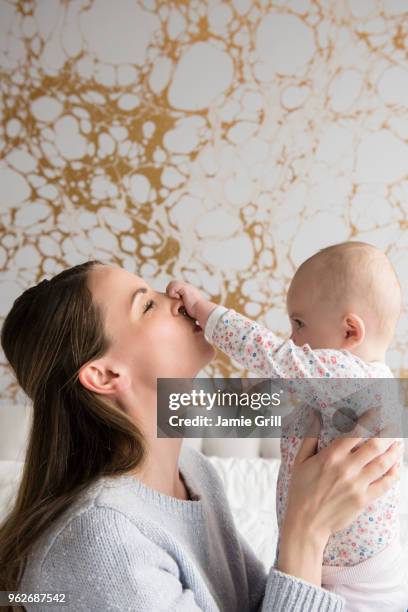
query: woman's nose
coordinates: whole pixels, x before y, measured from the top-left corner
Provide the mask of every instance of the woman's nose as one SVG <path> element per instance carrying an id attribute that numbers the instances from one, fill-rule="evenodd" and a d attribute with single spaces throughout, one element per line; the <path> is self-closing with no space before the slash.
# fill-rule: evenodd
<path id="1" fill-rule="evenodd" d="M 182 300 L 179 298 L 173 298 L 167 295 L 167 293 L 162 293 L 163 299 L 168 302 L 171 314 L 174 316 L 178 316 L 183 314 L 184 306 Z"/>

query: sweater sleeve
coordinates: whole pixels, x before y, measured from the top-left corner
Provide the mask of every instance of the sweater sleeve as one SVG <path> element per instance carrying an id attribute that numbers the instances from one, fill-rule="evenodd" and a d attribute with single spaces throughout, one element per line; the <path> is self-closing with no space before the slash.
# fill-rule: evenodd
<path id="1" fill-rule="evenodd" d="M 268 577 L 262 607 L 256 612 L 342 612 L 346 603 L 342 597 L 292 576 L 281 572 L 274 568 L 271 568 Z"/>
<path id="2" fill-rule="evenodd" d="M 244 555 L 248 581 L 249 597 L 252 612 L 342 612 L 344 608 L 344 599 L 324 589 L 282 572 L 273 567 L 265 574 L 264 567 L 244 538 L 240 535 L 240 543 Z"/>
<path id="3" fill-rule="evenodd" d="M 41 574 L 41 583 L 47 586 L 47 591 L 66 592 L 70 603 L 63 608 L 68 612 L 103 610 L 107 612 L 116 611 L 120 612 L 137 610 L 141 612 L 159 611 L 196 612 L 202 610 L 191 589 L 184 588 L 181 580 L 179 567 L 169 554 L 143 534 L 136 525 L 120 512 L 109 508 L 94 507 L 73 518 L 53 542 L 43 562 Z M 50 612 L 53 608 L 47 606 L 43 612 Z"/>

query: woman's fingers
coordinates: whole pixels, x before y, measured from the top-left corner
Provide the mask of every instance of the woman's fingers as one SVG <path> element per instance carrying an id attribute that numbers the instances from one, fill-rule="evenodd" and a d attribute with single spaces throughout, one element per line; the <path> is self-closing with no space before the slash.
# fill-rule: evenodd
<path id="1" fill-rule="evenodd" d="M 316 454 L 318 441 L 318 437 L 305 437 L 295 459 L 295 463 L 301 463 L 310 457 Z"/>
<path id="2" fill-rule="evenodd" d="M 332 454 L 339 455 L 340 458 L 343 457 L 356 447 L 358 443 L 360 443 L 362 439 L 361 437 L 354 437 L 350 435 L 346 437 L 339 437 L 332 441 L 329 446 L 322 450 L 321 452 L 326 452 Z"/>
<path id="3" fill-rule="evenodd" d="M 393 466 L 398 462 L 402 455 L 402 445 L 396 441 L 393 444 L 391 439 L 387 439 L 388 444 L 391 444 L 386 452 L 378 456 L 367 464 L 365 466 L 362 471 L 361 476 L 365 478 L 369 483 L 373 483 L 382 477 L 384 477 Z M 384 442 L 387 440 L 383 439 L 381 440 Z M 364 450 L 362 446 L 360 450 Z"/>
<path id="4" fill-rule="evenodd" d="M 393 415 L 385 414 L 383 408 L 371 408 L 359 418 L 357 427 L 361 426 L 362 435 L 366 438 L 377 436 L 393 438 L 399 437 L 399 434 L 401 430 L 401 425 L 398 419 L 398 414 Z"/>
<path id="5" fill-rule="evenodd" d="M 392 437 L 391 432 L 394 433 L 393 424 L 382 429 L 379 433 L 380 437 L 370 438 L 364 441 L 359 448 L 355 449 L 352 455 L 352 461 L 357 470 L 361 469 L 371 461 L 386 451 L 394 441 L 396 437 Z"/>
<path id="6" fill-rule="evenodd" d="M 370 484 L 367 490 L 367 504 L 374 500 L 383 495 L 398 481 L 399 477 L 399 465 L 395 465 L 380 478 L 376 480 Z"/>
<path id="7" fill-rule="evenodd" d="M 372 424 L 373 414 L 376 409 L 370 409 L 360 417 L 357 424 L 354 429 L 345 436 L 341 436 L 335 439 L 327 448 L 322 450 L 330 454 L 338 455 L 340 459 L 351 451 L 355 451 L 349 456 L 358 471 L 378 455 L 384 453 L 391 444 L 395 438 L 395 424 L 391 423 L 381 429 L 377 428 L 377 431 L 373 432 L 369 424 Z M 379 437 L 368 437 L 368 431 L 371 436 L 375 435 Z"/>
<path id="8" fill-rule="evenodd" d="M 386 421 L 383 408 L 380 406 L 375 406 L 366 410 L 358 419 L 354 428 L 346 434 L 349 437 L 360 437 L 365 439 L 377 436 L 394 438 L 397 437 L 400 430 L 399 423 L 393 419 L 391 422 L 389 417 Z M 385 423 L 387 424 L 385 428 Z"/>
<path id="9" fill-rule="evenodd" d="M 307 437 L 304 438 L 300 448 L 295 459 L 295 463 L 301 463 L 316 453 L 317 449 L 318 440 L 318 436 L 320 431 L 320 422 L 316 414 L 314 413 L 309 424 L 308 430 Z"/>

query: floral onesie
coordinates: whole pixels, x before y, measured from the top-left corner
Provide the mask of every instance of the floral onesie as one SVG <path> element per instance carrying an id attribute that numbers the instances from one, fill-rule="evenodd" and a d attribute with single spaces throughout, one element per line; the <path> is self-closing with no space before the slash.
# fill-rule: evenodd
<path id="1" fill-rule="evenodd" d="M 327 349 L 312 350 L 307 343 L 301 347 L 295 345 L 292 340 L 282 340 L 269 330 L 233 310 L 218 306 L 210 315 L 204 330 L 207 340 L 249 370 L 263 377 L 274 378 L 342 378 L 353 379 L 357 389 L 364 378 L 393 378 L 392 373 L 386 364 L 379 362 L 366 363 L 348 351 Z M 354 521 L 350 526 L 332 535 L 329 540 L 324 552 L 324 564 L 328 566 L 353 566 L 372 557 L 384 549 L 392 542 L 399 538 L 399 482 L 391 490 L 371 504 Z M 286 507 L 286 498 L 294 459 L 303 439 L 293 436 L 281 437 L 281 454 L 282 458 L 277 489 L 277 517 L 280 526 Z M 313 398 L 315 406 L 323 412 L 331 408 L 316 394 Z M 324 418 L 321 433 L 320 448 L 328 444 L 331 439 L 324 432 Z"/>

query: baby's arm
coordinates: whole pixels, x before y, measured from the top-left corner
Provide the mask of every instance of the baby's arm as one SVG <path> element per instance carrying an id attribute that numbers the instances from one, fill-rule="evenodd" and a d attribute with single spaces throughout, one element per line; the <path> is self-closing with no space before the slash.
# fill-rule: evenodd
<path id="1" fill-rule="evenodd" d="M 332 376 L 338 368 L 338 351 L 313 351 L 307 344 L 302 347 L 296 346 L 292 340 L 281 340 L 272 331 L 240 314 L 234 310 L 225 308 L 207 300 L 196 288 L 187 283 L 179 281 L 171 281 L 166 289 L 171 298 L 178 296 L 182 299 L 187 312 L 190 316 L 197 320 L 204 331 L 207 340 L 249 370 L 262 376 L 273 378 L 305 378 L 314 377 L 319 378 Z"/>

